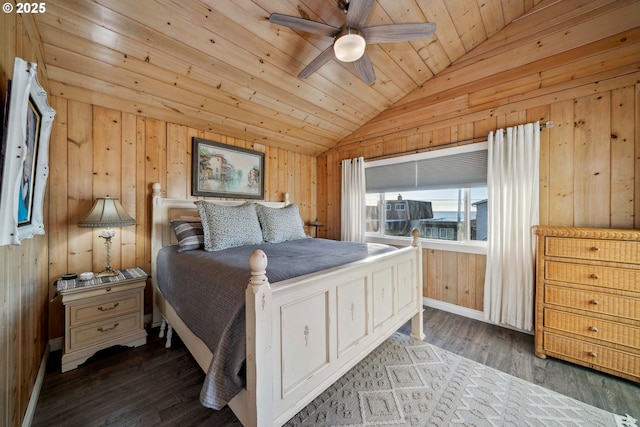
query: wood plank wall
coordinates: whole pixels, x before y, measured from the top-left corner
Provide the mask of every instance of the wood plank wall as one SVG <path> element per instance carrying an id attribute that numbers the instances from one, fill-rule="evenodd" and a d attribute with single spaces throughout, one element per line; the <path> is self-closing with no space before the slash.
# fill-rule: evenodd
<path id="1" fill-rule="evenodd" d="M 265 200 L 281 201 L 288 192 L 291 201 L 299 205 L 302 218 L 308 223 L 316 218 L 316 158 L 265 145 L 257 144 L 184 126 L 57 97 L 52 97 L 57 113 L 50 152 L 50 219 L 49 292 L 53 297 L 55 279 L 65 272 L 101 271 L 104 267 L 105 259 L 104 241 L 97 237 L 99 230 L 79 228 L 76 223 L 89 212 L 96 197 L 110 196 L 118 198 L 127 212 L 136 219 L 136 226 L 118 228 L 112 242 L 111 260 L 113 268 L 141 267 L 150 273 L 151 267 L 150 253 L 151 185 L 160 181 L 167 197 L 186 198 L 191 196 L 192 138 L 197 137 L 259 151 L 265 153 Z M 51 303 L 49 322 L 49 335 L 56 338 L 63 334 L 64 315 L 60 300 Z M 149 284 L 145 300 L 145 313 L 151 313 L 151 289 Z"/>
<path id="2" fill-rule="evenodd" d="M 48 340 L 47 332 L 48 298 L 47 278 L 48 236 L 38 235 L 31 239 L 23 240 L 21 246 L 0 246 L 0 426 L 21 426 L 24 417 Z M 19 57 L 25 60 L 41 64 L 42 52 L 39 45 L 36 27 L 32 16 L 21 16 L 14 13 L 1 13 L 0 18 L 0 37 L 2 48 L 0 55 L 0 97 L 4 106 L 8 80 L 12 78 L 14 58 Z M 48 82 L 43 70 L 39 68 L 38 79 L 43 88 L 48 89 Z M 45 198 L 45 225 L 47 216 L 47 202 Z"/>
<path id="3" fill-rule="evenodd" d="M 328 238 L 340 238 L 340 160 L 362 156 L 366 158 L 435 149 L 448 144 L 486 136 L 493 130 L 534 121 L 554 121 L 555 127 L 541 132 L 540 201 L 540 223 L 552 225 L 622 228 L 640 228 L 640 20 L 640 2 L 619 1 L 615 2 L 595 2 L 572 11 L 564 10 L 563 2 L 556 3 L 532 16 L 513 23 L 444 72 L 371 121 L 318 159 L 318 202 L 320 219 L 327 225 L 323 230 Z M 464 307 L 481 310 L 485 263 L 478 256 L 425 249 L 425 296 Z"/>

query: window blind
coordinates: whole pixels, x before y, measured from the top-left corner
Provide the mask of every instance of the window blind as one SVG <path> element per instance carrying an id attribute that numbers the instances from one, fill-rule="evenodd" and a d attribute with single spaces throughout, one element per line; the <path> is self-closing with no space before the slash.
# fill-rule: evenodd
<path id="1" fill-rule="evenodd" d="M 365 171 L 367 193 L 377 193 L 412 190 L 425 190 L 449 188 L 464 188 L 483 187 L 487 185 L 487 150 L 473 151 L 448 155 L 379 166 L 367 167 Z"/>

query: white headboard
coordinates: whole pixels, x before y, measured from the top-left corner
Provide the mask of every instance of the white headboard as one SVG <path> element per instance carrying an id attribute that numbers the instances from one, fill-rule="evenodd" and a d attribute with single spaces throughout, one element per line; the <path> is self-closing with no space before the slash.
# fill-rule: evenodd
<path id="1" fill-rule="evenodd" d="M 159 313 L 155 305 L 155 295 L 157 283 L 156 278 L 157 271 L 156 266 L 156 261 L 157 255 L 160 249 L 165 246 L 176 244 L 177 240 L 170 224 L 171 220 L 186 216 L 194 217 L 199 216 L 197 208 L 194 202 L 200 199 L 189 198 L 189 199 L 166 198 L 162 196 L 163 192 L 160 183 L 153 183 L 152 190 L 151 249 L 151 274 L 153 287 L 154 301 L 153 319 L 152 326 L 158 326 L 161 320 Z M 281 208 L 290 204 L 288 193 L 284 194 L 284 202 L 278 202 L 258 201 L 254 202 L 270 207 Z M 210 200 L 216 203 L 229 206 L 235 206 L 243 204 L 247 202 L 246 200 Z"/>

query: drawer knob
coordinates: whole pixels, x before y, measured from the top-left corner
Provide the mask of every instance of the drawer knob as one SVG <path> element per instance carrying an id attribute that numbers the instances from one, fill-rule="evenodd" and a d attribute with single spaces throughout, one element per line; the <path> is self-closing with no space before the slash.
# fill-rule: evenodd
<path id="1" fill-rule="evenodd" d="M 599 303 L 599 301 L 597 300 L 592 300 L 591 299 L 590 304 L 594 305 L 598 305 Z"/>
<path id="2" fill-rule="evenodd" d="M 589 352 L 589 356 L 595 358 L 597 357 L 597 353 L 593 352 Z"/>
<path id="3" fill-rule="evenodd" d="M 589 248 L 592 250 L 590 251 L 597 252 L 600 250 L 599 247 L 594 246 L 594 247 Z"/>
<path id="4" fill-rule="evenodd" d="M 592 326 L 588 329 L 591 331 L 595 333 L 599 332 L 598 331 L 598 328 L 594 326 Z"/>
<path id="5" fill-rule="evenodd" d="M 595 274 L 591 274 L 590 277 L 592 279 L 597 279 L 595 280 L 599 279 L 599 275 L 594 273 Z"/>
<path id="6" fill-rule="evenodd" d="M 107 332 L 116 329 L 119 325 L 119 323 L 115 323 L 112 327 L 108 328 L 106 328 L 100 327 L 96 329 L 100 332 Z"/>
<path id="7" fill-rule="evenodd" d="M 119 302 L 115 302 L 113 305 L 113 306 L 105 308 L 106 307 L 100 306 L 99 305 L 98 310 L 101 311 L 109 311 L 114 309 L 119 306 Z"/>

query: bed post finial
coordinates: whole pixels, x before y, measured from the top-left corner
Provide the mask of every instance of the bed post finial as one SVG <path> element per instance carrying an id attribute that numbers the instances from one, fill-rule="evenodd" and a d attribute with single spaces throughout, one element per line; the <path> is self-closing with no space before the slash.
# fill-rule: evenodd
<path id="1" fill-rule="evenodd" d="M 266 274 L 266 268 L 268 263 L 266 255 L 262 250 L 258 249 L 253 251 L 249 259 L 249 263 L 251 274 L 249 285 L 254 288 L 266 284 L 268 285 L 268 280 Z"/>
<path id="2" fill-rule="evenodd" d="M 284 194 L 284 200 L 285 206 L 287 206 L 291 204 L 290 199 L 289 193 L 287 192 L 285 193 Z"/>
<path id="3" fill-rule="evenodd" d="M 416 247 L 420 246 L 420 231 L 417 229 L 419 228 L 413 228 L 412 233 L 412 239 L 411 246 Z"/>
<path id="4" fill-rule="evenodd" d="M 161 188 L 161 184 L 157 182 L 152 184 L 152 188 L 153 194 L 154 197 L 159 196 L 161 196 L 162 191 Z"/>

